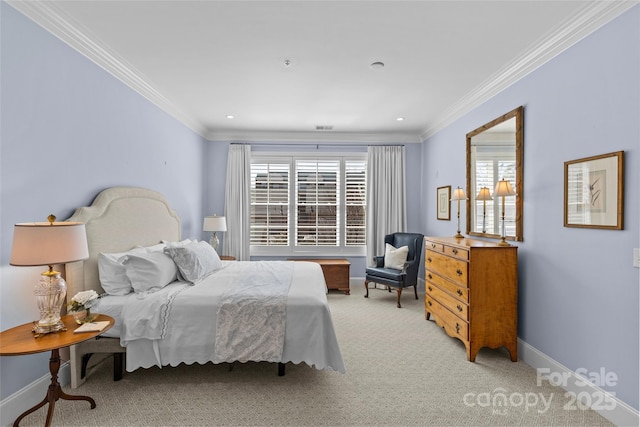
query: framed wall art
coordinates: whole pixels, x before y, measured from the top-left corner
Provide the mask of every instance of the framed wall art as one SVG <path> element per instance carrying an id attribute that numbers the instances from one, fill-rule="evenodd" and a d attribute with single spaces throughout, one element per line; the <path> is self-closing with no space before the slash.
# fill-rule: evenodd
<path id="1" fill-rule="evenodd" d="M 437 220 L 450 220 L 450 206 L 451 190 L 451 186 L 437 187 Z"/>
<path id="2" fill-rule="evenodd" d="M 564 162 L 564 227 L 574 227 L 623 230 L 624 151 L 620 151 L 611 153 Z"/>

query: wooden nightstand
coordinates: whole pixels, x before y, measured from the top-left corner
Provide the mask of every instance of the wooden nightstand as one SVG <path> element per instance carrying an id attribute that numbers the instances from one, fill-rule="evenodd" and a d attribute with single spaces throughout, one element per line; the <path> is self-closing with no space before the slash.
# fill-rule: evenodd
<path id="1" fill-rule="evenodd" d="M 234 261 L 237 259 L 233 256 L 220 255 L 219 257 L 221 260 Z"/>
<path id="2" fill-rule="evenodd" d="M 96 403 L 91 397 L 85 396 L 69 395 L 64 392 L 58 382 L 58 373 L 60 366 L 59 349 L 76 344 L 100 335 L 112 327 L 114 323 L 114 318 L 104 315 L 99 315 L 96 321 L 109 321 L 109 325 L 101 331 L 77 333 L 73 331 L 78 327 L 72 315 L 66 315 L 61 318 L 67 330 L 42 335 L 36 338 L 33 333 L 33 323 L 29 323 L 9 329 L 0 333 L 0 356 L 9 356 L 33 354 L 48 351 L 52 351 L 49 365 L 51 380 L 46 397 L 38 404 L 20 415 L 12 425 L 18 426 L 20 421 L 26 416 L 48 403 L 49 406 L 45 423 L 45 427 L 50 426 L 56 401 L 60 399 L 69 400 L 85 400 L 89 402 L 92 409 L 96 407 Z"/>

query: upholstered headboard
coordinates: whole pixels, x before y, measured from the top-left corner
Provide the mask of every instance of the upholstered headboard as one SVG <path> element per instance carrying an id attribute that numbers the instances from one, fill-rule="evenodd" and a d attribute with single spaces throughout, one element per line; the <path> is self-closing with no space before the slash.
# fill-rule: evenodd
<path id="1" fill-rule="evenodd" d="M 98 254 L 102 252 L 108 253 L 126 251 L 136 246 L 148 246 L 158 243 L 162 240 L 175 241 L 180 240 L 180 219 L 162 194 L 148 189 L 133 187 L 112 187 L 99 193 L 90 207 L 79 207 L 67 221 L 76 221 L 85 223 L 89 250 L 89 258 L 83 261 L 66 264 L 67 295 L 73 296 L 80 291 L 92 289 L 100 294 L 104 292 L 100 284 L 98 272 Z"/>

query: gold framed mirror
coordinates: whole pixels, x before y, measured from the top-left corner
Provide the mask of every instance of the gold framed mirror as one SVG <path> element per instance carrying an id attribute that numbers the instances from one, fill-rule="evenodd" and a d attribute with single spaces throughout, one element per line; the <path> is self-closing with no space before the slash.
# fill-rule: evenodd
<path id="1" fill-rule="evenodd" d="M 523 133 L 524 107 L 521 106 L 470 132 L 466 136 L 467 205 L 466 209 L 467 221 L 466 234 L 473 236 L 500 239 L 503 234 L 506 240 L 523 241 L 523 158 Z M 494 197 L 494 190 L 498 181 L 503 179 L 509 181 L 516 193 L 515 197 Z M 504 211 L 504 223 L 502 216 Z"/>

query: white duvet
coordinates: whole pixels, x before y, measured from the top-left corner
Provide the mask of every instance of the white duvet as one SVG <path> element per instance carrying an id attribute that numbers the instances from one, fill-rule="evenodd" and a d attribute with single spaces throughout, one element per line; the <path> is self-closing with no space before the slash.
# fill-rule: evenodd
<path id="1" fill-rule="evenodd" d="M 320 265 L 308 262 L 253 261 L 249 262 L 224 262 L 222 268 L 194 286 L 176 282 L 151 295 L 131 294 L 124 296 L 102 298 L 98 310 L 116 319 L 116 325 L 105 336 L 119 336 L 123 345 L 127 347 L 126 368 L 128 372 L 143 367 L 214 362 L 240 361 L 303 362 L 318 369 L 329 369 L 345 373 L 345 368 L 335 333 L 326 296 L 326 286 Z M 238 308 L 242 304 L 235 304 L 238 293 L 248 300 L 263 300 L 266 304 L 243 311 Z M 274 284 L 270 276 L 279 277 L 280 283 Z M 258 330 L 256 324 L 264 324 L 263 332 Z M 256 333 L 263 338 L 256 342 Z M 287 266 L 278 270 L 278 264 Z M 252 325 L 251 320 L 261 319 Z"/>

